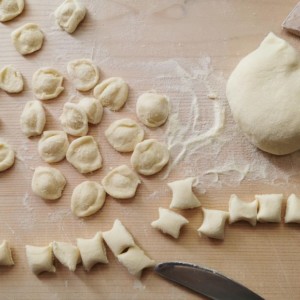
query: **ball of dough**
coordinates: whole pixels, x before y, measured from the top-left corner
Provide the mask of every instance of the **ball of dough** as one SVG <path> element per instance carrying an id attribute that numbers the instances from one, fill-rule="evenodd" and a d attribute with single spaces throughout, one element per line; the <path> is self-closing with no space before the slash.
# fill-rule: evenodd
<path id="1" fill-rule="evenodd" d="M 101 102 L 104 107 L 108 107 L 109 109 L 113 111 L 117 111 L 121 109 L 127 100 L 128 96 L 128 86 L 126 82 L 121 78 L 117 77 L 113 77 L 107 79 L 103 81 L 94 88 L 94 96 L 101 101 Z"/>
<path id="2" fill-rule="evenodd" d="M 70 78 L 75 86 L 76 89 L 80 91 L 88 91 L 93 88 L 95 87 L 99 80 L 99 71 L 96 65 L 94 65 L 92 61 L 88 59 L 77 59 L 68 63 L 67 67 L 67 71 L 69 75 Z"/>
<path id="3" fill-rule="evenodd" d="M 257 147 L 267 152 L 278 155 L 282 155 L 290 153 L 300 149 L 300 120 L 298 114 L 300 107 L 300 87 L 298 83 L 300 76 L 300 54 L 290 45 L 285 41 L 270 33 L 263 41 L 257 49 L 241 60 L 229 78 L 226 91 L 229 104 L 234 118 L 242 131 L 250 141 Z"/>
<path id="4" fill-rule="evenodd" d="M 149 127 L 157 127 L 165 123 L 168 117 L 169 113 L 169 101 L 166 96 L 150 92 L 148 92 L 141 95 L 138 99 L 136 105 L 136 112 L 139 119 L 143 124 Z"/>
<path id="5" fill-rule="evenodd" d="M 117 199 L 124 199 L 131 198 L 135 195 L 137 187 L 141 182 L 139 178 L 129 167 L 125 165 L 120 166 L 115 168 L 108 173 L 102 180 L 102 184 L 106 192 L 111 196 Z"/>
<path id="6" fill-rule="evenodd" d="M 11 146 L 1 139 L 0 140 L 0 172 L 4 171 L 8 169 L 14 164 L 15 158 L 15 154 L 14 150 L 12 150 Z"/>
<path id="7" fill-rule="evenodd" d="M 64 131 L 44 131 L 38 144 L 38 151 L 40 156 L 45 162 L 49 163 L 53 163 L 58 162 L 64 159 L 69 146 L 69 143 L 67 135 Z"/>
<path id="8" fill-rule="evenodd" d="M 138 123 L 133 120 L 128 118 L 124 118 L 114 122 L 109 126 L 105 132 L 105 135 L 108 141 L 113 148 L 120 152 L 129 152 L 133 151 L 136 145 L 143 140 L 144 136 L 144 131 L 142 127 L 138 125 Z"/>
<path id="9" fill-rule="evenodd" d="M 38 51 L 42 46 L 43 45 L 44 35 L 37 24 L 32 23 L 28 23 L 18 28 L 11 33 L 11 36 L 12 42 L 16 49 L 20 54 L 25 55 Z"/>
<path id="10" fill-rule="evenodd" d="M 32 180 L 32 191 L 37 195 L 44 199 L 49 200 L 55 200 L 61 197 L 63 191 L 66 184 L 66 180 L 62 173 L 57 169 L 49 167 L 42 167 L 40 166 L 35 169 Z"/>
<path id="11" fill-rule="evenodd" d="M 0 22 L 5 22 L 13 19 L 20 14 L 21 14 L 24 8 L 24 0 L 3 0 L 1 1 L 0 2 Z"/>
<path id="12" fill-rule="evenodd" d="M 23 89 L 23 85 L 24 85 L 22 76 L 20 72 L 11 65 L 7 65 L 9 66 L 6 66 L 0 70 L 0 88 L 8 93 L 18 93 L 22 91 Z"/>
<path id="13" fill-rule="evenodd" d="M 91 215 L 95 213 L 102 208 L 106 197 L 106 193 L 103 187 L 99 184 L 95 182 L 91 181 L 85 181 L 74 188 L 71 200 L 71 209 L 74 215 L 81 217 L 86 217 Z"/>
<path id="14" fill-rule="evenodd" d="M 78 103 L 79 106 L 86 112 L 88 120 L 89 123 L 94 124 L 99 124 L 102 118 L 103 114 L 103 108 L 100 102 L 94 98 L 90 97 L 85 97 L 87 98 L 82 98 Z"/>
<path id="15" fill-rule="evenodd" d="M 169 159 L 169 151 L 166 145 L 161 143 L 154 139 L 147 139 L 138 144 L 137 144 L 131 157 L 131 163 L 134 169 L 139 173 L 143 175 L 152 175 L 157 173 L 168 163 Z"/>

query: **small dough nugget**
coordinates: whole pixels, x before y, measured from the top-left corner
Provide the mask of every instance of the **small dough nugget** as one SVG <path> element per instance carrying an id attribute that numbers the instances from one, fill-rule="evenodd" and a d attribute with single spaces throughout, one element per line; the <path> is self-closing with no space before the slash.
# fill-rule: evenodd
<path id="1" fill-rule="evenodd" d="M 11 33 L 11 36 L 12 42 L 18 52 L 23 55 L 26 55 L 37 51 L 42 47 L 44 39 L 44 35 L 43 33 L 37 24 L 32 23 L 28 23 L 18 28 Z"/>
<path id="2" fill-rule="evenodd" d="M 255 195 L 255 199 L 259 202 L 258 203 L 259 208 L 257 216 L 257 221 L 262 223 L 267 222 L 281 222 L 281 210 L 283 198 L 283 194 L 266 194 L 262 195 Z"/>
<path id="3" fill-rule="evenodd" d="M 82 108 L 86 113 L 87 114 L 88 122 L 92 124 L 99 124 L 102 118 L 103 114 L 103 108 L 101 104 L 97 99 L 90 97 L 85 97 L 87 98 L 83 98 L 78 102 L 78 106 Z"/>
<path id="4" fill-rule="evenodd" d="M 131 157 L 131 163 L 134 169 L 140 174 L 149 176 L 157 173 L 168 163 L 169 159 L 169 150 L 165 144 L 161 143 L 154 139 L 147 139 L 137 144 Z"/>
<path id="5" fill-rule="evenodd" d="M 285 219 L 285 223 L 300 223 L 300 198 L 295 195 L 296 194 L 291 194 L 287 200 L 286 210 Z"/>
<path id="6" fill-rule="evenodd" d="M 132 171 L 129 167 L 125 165 L 120 166 L 115 168 L 108 173 L 102 180 L 102 184 L 106 192 L 111 196 L 117 199 L 125 199 L 132 198 L 135 194 L 138 186 L 141 182 L 139 178 L 134 171 Z"/>
<path id="7" fill-rule="evenodd" d="M 99 151 L 98 146 L 95 140 L 92 136 L 86 136 L 75 139 L 71 143 L 66 154 L 67 161 L 71 164 L 82 174 L 92 172 L 102 167 L 102 157 Z"/>
<path id="8" fill-rule="evenodd" d="M 57 169 L 49 167 L 40 167 L 42 166 L 36 168 L 32 180 L 32 191 L 37 195 L 44 199 L 49 200 L 55 200 L 61 197 L 63 191 L 66 184 L 66 180 L 62 173 Z"/>
<path id="9" fill-rule="evenodd" d="M 133 151 L 136 145 L 143 140 L 144 136 L 144 131 L 142 127 L 138 123 L 133 120 L 128 118 L 125 118 L 112 122 L 105 132 L 105 135 L 108 141 L 113 148 L 120 152 L 129 152 Z"/>
<path id="10" fill-rule="evenodd" d="M 22 75 L 16 68 L 11 65 L 7 65 L 9 66 L 6 66 L 0 70 L 0 88 L 8 93 L 18 93 L 22 91 L 24 85 Z"/>
<path id="11" fill-rule="evenodd" d="M 96 182 L 90 181 L 85 181 L 74 188 L 71 199 L 71 209 L 74 215 L 81 217 L 86 217 L 91 215 L 95 213 L 102 208 L 106 197 L 106 193 L 104 189 L 101 185 Z"/>
<path id="12" fill-rule="evenodd" d="M 14 164 L 15 160 L 15 153 L 14 151 L 9 144 L 7 144 L 4 140 L 0 139 L 0 172 L 4 171 L 8 169 Z"/>
<path id="13" fill-rule="evenodd" d="M 160 207 L 159 210 L 159 219 L 152 222 L 151 225 L 153 228 L 158 229 L 164 233 L 170 235 L 175 238 L 177 239 L 179 236 L 181 227 L 184 225 L 189 223 L 189 221 L 185 218 L 179 214 L 168 209 L 167 209 Z"/>
<path id="14" fill-rule="evenodd" d="M 11 250 L 7 241 L 6 240 L 2 240 L 4 241 L 0 244 L 0 265 L 5 266 L 10 266 L 14 265 L 14 262 L 12 257 Z"/>
<path id="15" fill-rule="evenodd" d="M 20 123 L 22 132 L 28 137 L 31 137 L 39 135 L 42 133 L 46 122 L 46 115 L 42 104 L 37 100 L 33 100 L 27 102 L 22 112 L 20 119 Z"/>
<path id="16" fill-rule="evenodd" d="M 22 13 L 22 12 L 24 8 L 24 0 L 3 0 L 1 1 L 0 2 L 0 22 L 5 22 L 13 19 Z"/>

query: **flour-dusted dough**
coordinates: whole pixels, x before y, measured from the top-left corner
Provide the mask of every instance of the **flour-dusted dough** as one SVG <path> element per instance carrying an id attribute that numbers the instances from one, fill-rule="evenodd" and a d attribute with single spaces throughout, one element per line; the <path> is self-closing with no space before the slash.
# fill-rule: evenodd
<path id="1" fill-rule="evenodd" d="M 81 217 L 86 217 L 91 215 L 95 213 L 102 208 L 106 197 L 106 193 L 104 189 L 101 185 L 96 182 L 90 181 L 85 181 L 74 188 L 71 199 L 71 209 L 74 215 Z"/>
<path id="2" fill-rule="evenodd" d="M 211 238 L 220 239 L 224 239 L 225 224 L 227 219 L 229 218 L 229 213 L 224 211 L 218 210 L 208 209 L 202 208 L 204 215 L 203 223 L 202 224 L 198 230 L 197 230 L 199 235 L 203 234 Z"/>
<path id="3" fill-rule="evenodd" d="M 41 68 L 34 73 L 32 79 L 32 83 L 33 91 L 36 97 L 40 100 L 47 100 L 56 98 L 64 89 L 62 85 L 63 81 L 63 76 L 57 70 L 50 68 Z"/>
<path id="4" fill-rule="evenodd" d="M 131 170 L 128 166 L 124 165 L 115 168 L 108 173 L 102 180 L 102 184 L 106 192 L 111 196 L 117 199 L 125 199 L 133 197 L 135 194 L 138 186 L 141 182 L 139 178 L 135 172 Z"/>
<path id="5" fill-rule="evenodd" d="M 252 143 L 259 148 L 265 151 L 278 155 L 282 155 L 290 153 L 300 149 L 300 120 L 298 114 L 300 107 L 300 87 L 298 83 L 300 75 L 300 54 L 290 45 L 285 41 L 279 38 L 270 32 L 257 49 L 244 58 L 240 62 L 231 75 L 227 84 L 227 96 L 233 116 L 240 128 Z"/>
<path id="6" fill-rule="evenodd" d="M 11 65 L 7 65 L 9 66 L 6 66 L 0 70 L 0 88 L 8 93 L 18 93 L 22 91 L 24 85 L 22 75 L 16 68 Z"/>
<path id="7" fill-rule="evenodd" d="M 86 112 L 77 104 L 76 104 L 68 102 L 64 104 L 63 111 L 62 115 L 60 116 L 60 120 L 63 127 L 64 131 L 71 135 L 76 136 L 83 136 L 87 134 L 89 128 L 88 127 L 88 118 Z"/>
<path id="8" fill-rule="evenodd" d="M 0 22 L 5 22 L 13 19 L 20 14 L 21 14 L 24 8 L 24 0 L 3 0 L 1 1 L 0 2 Z"/>
<path id="9" fill-rule="evenodd" d="M 56 268 L 53 264 L 53 260 L 54 260 L 52 249 L 52 245 L 50 243 L 50 245 L 43 247 L 39 247 L 30 245 L 26 245 L 26 252 L 27 260 L 28 264 L 32 271 L 34 273 L 37 275 L 43 272 L 52 272 L 52 273 L 56 272 Z"/>
<path id="10" fill-rule="evenodd" d="M 76 139 L 72 141 L 68 149 L 66 156 L 68 162 L 72 164 L 80 173 L 88 173 L 96 170 L 102 167 L 102 157 L 99 151 L 97 143 L 92 136 L 85 136 Z"/>
<path id="11" fill-rule="evenodd" d="M 103 81 L 94 88 L 94 96 L 101 101 L 101 102 L 104 107 L 108 107 L 109 109 L 113 111 L 117 111 L 121 109 L 127 100 L 128 96 L 128 86 L 127 84 L 122 78 L 118 77 L 113 77 L 107 79 Z"/>
<path id="12" fill-rule="evenodd" d="M 179 236 L 181 227 L 184 225 L 189 223 L 189 221 L 185 218 L 179 214 L 168 209 L 163 208 L 159 206 L 159 219 L 152 222 L 151 225 L 154 228 L 158 229 L 163 232 L 163 233 L 168 234 L 177 239 Z"/>
<path id="13" fill-rule="evenodd" d="M 90 97 L 85 97 L 87 98 L 83 98 L 78 102 L 78 106 L 82 108 L 86 113 L 87 114 L 88 122 L 92 124 L 99 124 L 102 118 L 103 114 L 103 108 L 101 104 L 97 99 Z"/>
<path id="14" fill-rule="evenodd" d="M 99 72 L 98 68 L 91 60 L 87 59 L 77 59 L 69 62 L 67 66 L 67 70 L 70 78 L 76 89 L 80 91 L 88 91 L 91 89 L 95 87 L 99 80 Z"/>
<path id="15" fill-rule="evenodd" d="M 53 163 L 58 162 L 64 159 L 69 146 L 69 143 L 67 135 L 64 131 L 58 131 L 52 130 L 54 131 L 44 131 L 39 141 L 38 146 L 38 151 L 40 156 L 45 162 L 49 163 Z"/>
<path id="16" fill-rule="evenodd" d="M 55 17 L 58 24 L 62 29 L 69 33 L 73 33 L 76 29 L 79 24 L 84 18 L 86 14 L 86 9 L 84 5 L 80 2 L 76 0 L 65 0 L 55 11 Z"/>
<path id="17" fill-rule="evenodd" d="M 63 242 L 59 242 L 53 241 L 52 244 L 53 253 L 57 260 L 63 265 L 69 269 L 69 270 L 74 272 L 76 269 L 77 264 L 79 263 L 81 259 L 80 254 L 78 247 L 75 246 L 69 243 Z"/>
<path id="18" fill-rule="evenodd" d="M 144 131 L 142 127 L 138 123 L 133 120 L 128 118 L 117 120 L 110 124 L 105 133 L 106 138 L 113 148 L 120 152 L 129 152 L 133 151 L 136 145 L 143 140 L 144 136 Z"/>
<path id="19" fill-rule="evenodd" d="M 181 180 L 179 180 L 169 183 L 168 184 L 168 185 L 172 191 L 173 194 L 172 199 L 170 206 L 170 208 L 185 209 L 189 209 L 201 206 L 200 202 L 195 195 L 192 190 L 192 187 L 195 180 L 196 179 L 192 177 Z"/>
<path id="20" fill-rule="evenodd" d="M 11 146 L 5 142 L 5 141 L 0 138 L 0 172 L 4 171 L 8 169 L 14 164 L 15 160 L 15 153 Z"/>
<path id="21" fill-rule="evenodd" d="M 66 180 L 62 173 L 57 169 L 49 167 L 44 167 L 38 166 L 40 167 L 35 168 L 35 171 L 33 175 L 32 182 L 32 191 L 37 195 L 44 199 L 49 200 L 55 200 L 61 197 L 63 191 L 66 184 Z"/>
<path id="22" fill-rule="evenodd" d="M 131 157 L 131 163 L 134 169 L 139 173 L 143 175 L 152 175 L 157 173 L 168 163 L 169 159 L 169 150 L 165 144 L 161 143 L 154 139 L 147 139 L 137 144 Z"/>
<path id="23" fill-rule="evenodd" d="M 169 101 L 166 96 L 151 92 L 148 92 L 141 95 L 138 99 L 136 105 L 136 112 L 139 119 L 143 124 L 149 127 L 158 127 L 165 123 L 168 117 L 169 113 Z"/>
<path id="24" fill-rule="evenodd" d="M 237 195 L 233 194 L 232 194 L 229 201 L 229 223 L 231 224 L 238 221 L 245 221 L 249 222 L 252 226 L 256 226 L 257 217 L 258 201 L 256 200 L 249 202 L 242 201 Z"/>
<path id="25" fill-rule="evenodd" d="M 28 23 L 18 28 L 11 33 L 11 36 L 12 42 L 18 52 L 23 55 L 26 55 L 37 51 L 42 47 L 44 39 L 44 35 L 43 33 L 37 24 L 32 23 Z"/>
<path id="26" fill-rule="evenodd" d="M 11 250 L 9 246 L 9 244 L 6 240 L 2 240 L 4 241 L 0 244 L 0 265 L 5 266 L 10 266 L 14 265 L 14 262 L 12 257 Z"/>
<path id="27" fill-rule="evenodd" d="M 257 221 L 262 223 L 267 222 L 281 222 L 281 210 L 283 199 L 283 195 L 281 194 L 265 194 L 263 195 L 255 195 L 255 199 L 259 202 L 258 203 L 259 208 L 257 216 Z"/>
<path id="28" fill-rule="evenodd" d="M 77 241 L 77 245 L 79 249 L 83 265 L 85 270 L 88 271 L 96 264 L 99 263 L 108 263 L 108 259 L 107 259 L 105 246 L 103 242 L 102 232 L 98 232 L 94 237 L 90 239 L 86 239 L 78 238 Z"/>
<path id="29" fill-rule="evenodd" d="M 291 194 L 288 198 L 287 200 L 285 218 L 285 223 L 300 223 L 300 198 L 295 195 L 296 194 Z"/>
<path id="30" fill-rule="evenodd" d="M 31 100 L 33 101 L 28 101 L 25 105 L 20 118 L 20 123 L 22 132 L 28 137 L 36 136 L 41 134 L 43 131 L 46 121 L 46 115 L 42 104 L 37 100 Z"/>

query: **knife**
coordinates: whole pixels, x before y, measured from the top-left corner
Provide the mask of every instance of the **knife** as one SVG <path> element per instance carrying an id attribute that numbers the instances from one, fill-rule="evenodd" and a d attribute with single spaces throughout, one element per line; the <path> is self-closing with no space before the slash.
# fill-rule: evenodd
<path id="1" fill-rule="evenodd" d="M 165 278 L 178 284 L 188 288 L 211 299 L 218 300 L 262 300 L 264 299 L 244 286 L 225 276 L 213 270 L 189 263 L 179 262 L 165 262 L 157 265 L 154 269 L 156 273 Z"/>

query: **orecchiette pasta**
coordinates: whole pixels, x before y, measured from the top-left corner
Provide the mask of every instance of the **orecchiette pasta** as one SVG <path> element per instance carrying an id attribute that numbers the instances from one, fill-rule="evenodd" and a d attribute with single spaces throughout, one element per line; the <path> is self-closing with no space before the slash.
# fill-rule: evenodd
<path id="1" fill-rule="evenodd" d="M 5 22 L 13 19 L 19 15 L 20 14 L 21 14 L 24 8 L 24 0 L 2 0 L 0 3 L 0 22 Z"/>
<path id="2" fill-rule="evenodd" d="M 5 140 L 0 139 L 0 172 L 4 171 L 8 169 L 14 164 L 15 158 L 15 153 L 11 146 L 4 141 Z"/>
<path id="3" fill-rule="evenodd" d="M 82 108 L 86 113 L 87 114 L 88 122 L 92 124 L 97 124 L 101 121 L 103 113 L 103 108 L 100 102 L 94 98 L 90 97 L 85 97 L 87 98 L 83 98 L 78 102 L 78 106 Z"/>
<path id="4" fill-rule="evenodd" d="M 24 86 L 22 74 L 14 67 L 11 65 L 7 65 L 9 66 L 6 66 L 0 70 L 0 88 L 8 93 L 18 93 L 22 91 L 23 89 L 23 84 Z"/>

